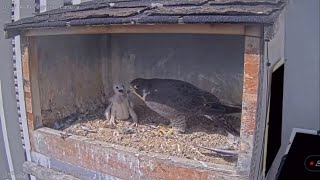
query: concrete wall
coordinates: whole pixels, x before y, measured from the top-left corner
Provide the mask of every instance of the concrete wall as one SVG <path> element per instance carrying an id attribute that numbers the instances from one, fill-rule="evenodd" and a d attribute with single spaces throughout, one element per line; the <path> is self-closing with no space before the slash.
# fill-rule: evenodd
<path id="1" fill-rule="evenodd" d="M 232 103 L 241 104 L 242 100 L 243 64 L 244 42 L 244 38 L 240 36 L 197 35 L 187 34 L 114 34 L 104 40 L 105 46 L 109 51 L 103 61 L 104 65 L 103 75 L 104 83 L 107 93 L 111 83 L 118 81 L 128 83 L 132 80 L 139 77 L 146 78 L 167 78 L 184 80 L 215 94 L 223 100 L 228 101 Z"/>
<path id="2" fill-rule="evenodd" d="M 319 11 L 320 5 L 318 0 L 298 1 L 300 0 L 291 0 L 288 7 L 288 12 L 286 18 L 285 45 L 285 54 L 286 60 L 284 90 L 284 121 L 283 126 L 286 127 L 283 138 L 284 142 L 288 142 L 288 141 L 292 128 L 304 128 L 318 130 L 320 129 L 319 104 L 319 81 L 320 62 L 319 51 L 319 26 L 320 18 Z"/>
<path id="3" fill-rule="evenodd" d="M 4 141 L 3 134 L 3 130 L 2 130 L 3 128 L 0 122 L 0 156 L 1 160 L 0 165 L 0 174 L 3 176 L 0 176 L 0 178 L 6 177 L 9 178 L 8 173 L 10 172 L 9 168 L 8 161 L 6 154 L 5 142 Z M 1 117 L 0 120 L 1 122 Z"/>
<path id="4" fill-rule="evenodd" d="M 283 114 L 283 121 L 282 144 L 275 160 L 268 174 L 267 179 L 273 180 L 278 169 L 281 158 L 284 154 L 291 133 L 293 128 L 302 128 L 318 130 L 320 129 L 319 104 L 319 81 L 320 83 L 319 74 L 320 68 L 319 59 L 319 31 L 320 33 L 319 25 L 320 19 L 319 10 L 320 5 L 318 0 L 310 0 L 306 1 L 296 0 L 289 0 L 285 14 L 285 28 L 279 36 L 284 40 L 284 47 L 283 51 L 281 45 L 276 42 L 270 45 L 272 49 L 273 59 L 276 58 L 277 54 L 284 54 L 286 60 L 285 64 L 284 85 Z"/>
<path id="5" fill-rule="evenodd" d="M 43 12 L 48 11 L 53 9 L 57 9 L 63 6 L 64 4 L 64 0 L 40 0 L 40 12 Z"/>
<path id="6" fill-rule="evenodd" d="M 68 36 L 54 36 L 40 37 L 38 40 L 39 76 L 40 97 L 42 114 L 45 125 L 50 126 L 58 119 L 62 118 L 75 113 L 82 113 L 96 108 L 102 105 L 101 100 L 103 96 L 103 91 L 101 69 L 101 52 L 99 46 L 98 36 L 84 36 L 70 35 Z"/>

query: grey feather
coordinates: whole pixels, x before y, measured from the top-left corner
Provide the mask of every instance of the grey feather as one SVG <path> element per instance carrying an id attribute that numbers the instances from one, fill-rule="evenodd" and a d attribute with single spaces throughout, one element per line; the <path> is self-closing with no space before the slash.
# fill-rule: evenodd
<path id="1" fill-rule="evenodd" d="M 219 116 L 224 114 L 233 113 L 237 113 L 241 112 L 241 108 L 223 105 L 217 97 L 213 94 L 209 92 L 203 90 L 189 83 L 180 80 L 168 79 L 143 79 L 139 78 L 134 80 L 130 83 L 134 92 L 146 102 L 147 106 L 159 114 L 175 122 L 182 116 L 180 115 L 189 116 Z M 231 130 L 230 128 L 226 128 L 227 131 Z M 182 122 L 177 124 L 183 124 Z M 222 124 L 227 124 L 223 122 Z"/>

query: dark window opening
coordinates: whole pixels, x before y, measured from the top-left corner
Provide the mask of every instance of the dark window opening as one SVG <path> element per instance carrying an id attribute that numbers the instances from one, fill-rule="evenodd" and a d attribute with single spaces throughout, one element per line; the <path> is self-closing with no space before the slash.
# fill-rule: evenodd
<path id="1" fill-rule="evenodd" d="M 40 13 L 40 0 L 35 0 L 35 11 L 36 13 Z"/>
<path id="2" fill-rule="evenodd" d="M 270 97 L 268 125 L 267 144 L 266 165 L 266 170 L 265 174 L 267 174 L 276 156 L 281 145 L 282 120 L 283 100 L 283 93 L 284 71 L 284 64 L 281 65 L 281 66 L 272 73 L 271 80 L 271 90 Z"/>
<path id="3" fill-rule="evenodd" d="M 64 6 L 71 5 L 72 5 L 72 0 L 64 0 Z"/>

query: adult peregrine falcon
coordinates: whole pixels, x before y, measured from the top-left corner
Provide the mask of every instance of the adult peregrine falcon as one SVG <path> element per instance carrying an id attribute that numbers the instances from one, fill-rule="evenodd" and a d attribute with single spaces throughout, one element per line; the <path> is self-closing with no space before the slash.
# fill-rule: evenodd
<path id="1" fill-rule="evenodd" d="M 189 83 L 180 80 L 168 79 L 145 79 L 139 78 L 130 82 L 130 89 L 144 101 L 148 107 L 162 116 L 170 120 L 172 126 L 180 132 L 185 132 L 186 128 L 186 116 L 204 116 L 212 120 L 214 119 L 218 123 L 230 133 L 239 137 L 239 132 L 232 127 L 223 117 L 224 114 L 237 113 L 241 113 L 241 108 L 223 105 L 216 96 Z"/>

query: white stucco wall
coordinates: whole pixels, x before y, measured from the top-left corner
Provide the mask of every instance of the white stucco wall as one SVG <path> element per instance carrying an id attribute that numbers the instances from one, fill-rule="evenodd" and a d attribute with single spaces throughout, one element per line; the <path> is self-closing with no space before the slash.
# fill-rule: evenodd
<path id="1" fill-rule="evenodd" d="M 283 141 L 288 141 L 292 128 L 303 128 L 319 130 L 320 129 L 319 110 L 319 65 L 319 21 L 320 23 L 319 14 L 319 0 L 310 0 L 306 1 L 296 0 L 292 0 L 288 7 L 288 11 L 286 19 L 285 46 L 285 58 L 287 59 L 285 71 L 284 94 L 284 116 L 283 114 L 284 121 L 283 125 L 285 129 L 283 136 Z"/>
<path id="2" fill-rule="evenodd" d="M 304 1 L 298 0 L 289 0 L 285 14 L 285 27 L 283 36 L 284 44 L 284 48 L 282 51 L 278 41 L 270 45 L 270 49 L 274 54 L 283 53 L 285 58 L 284 91 L 283 105 L 282 144 L 277 156 L 268 174 L 267 179 L 273 180 L 278 169 L 281 158 L 285 152 L 290 135 L 293 128 L 301 128 L 317 130 L 320 130 L 319 103 L 319 70 L 320 65 L 319 50 L 319 11 L 320 7 L 319 0 L 308 0 Z"/>

